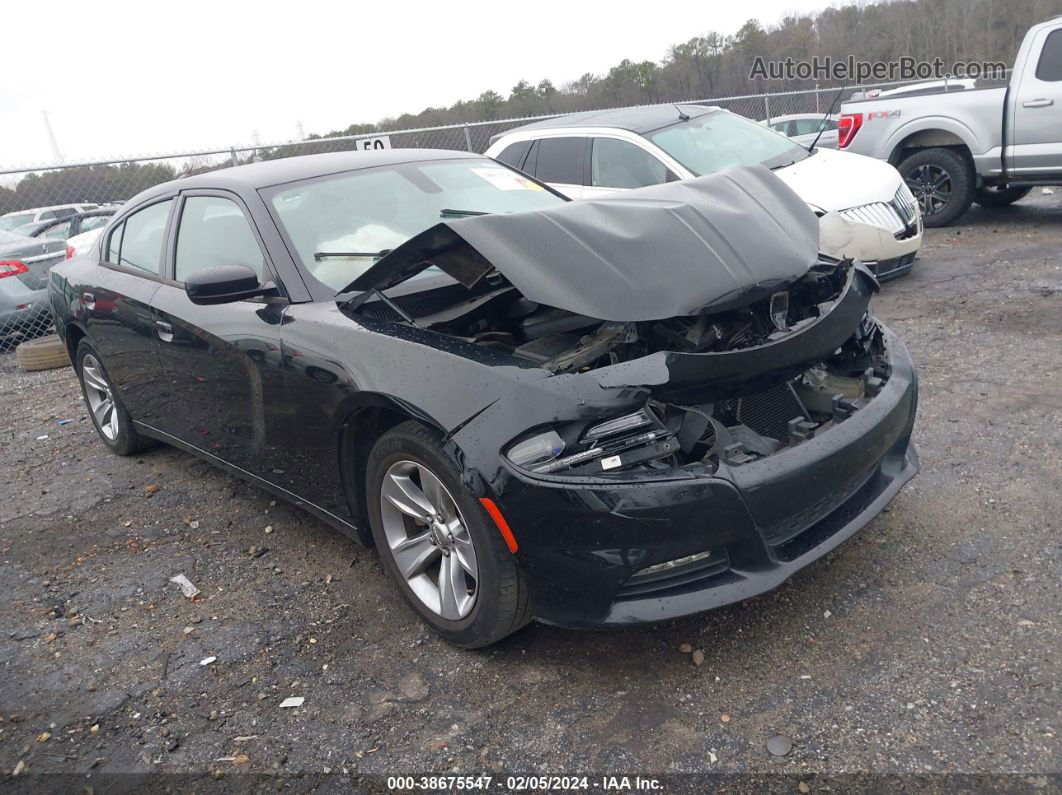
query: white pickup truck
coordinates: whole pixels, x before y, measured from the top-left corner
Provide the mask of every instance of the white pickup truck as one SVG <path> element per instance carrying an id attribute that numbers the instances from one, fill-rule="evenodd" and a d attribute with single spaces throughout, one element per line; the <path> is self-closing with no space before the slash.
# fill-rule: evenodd
<path id="1" fill-rule="evenodd" d="M 1062 15 L 1032 27 L 1024 37 L 1008 83 L 967 88 L 963 90 L 873 97 L 859 93 L 843 104 L 838 129 L 840 149 L 886 160 L 897 168 L 920 203 L 925 227 L 945 226 L 960 217 L 974 201 L 991 208 L 1009 204 L 1026 195 L 1034 186 L 1062 184 Z"/>

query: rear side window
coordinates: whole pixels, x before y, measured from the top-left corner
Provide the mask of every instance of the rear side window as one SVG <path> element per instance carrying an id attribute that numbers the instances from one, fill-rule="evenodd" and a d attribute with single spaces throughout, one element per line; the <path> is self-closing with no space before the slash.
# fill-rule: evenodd
<path id="1" fill-rule="evenodd" d="M 1039 80 L 1050 82 L 1062 81 L 1062 29 L 1058 29 L 1051 32 L 1046 38 L 1037 67 L 1036 76 Z"/>
<path id="2" fill-rule="evenodd" d="M 185 200 L 178 229 L 174 278 L 180 282 L 186 281 L 189 276 L 201 270 L 228 265 L 241 265 L 254 269 L 261 281 L 263 274 L 263 256 L 249 224 L 238 205 L 229 199 L 211 196 L 193 196 Z"/>
<path id="3" fill-rule="evenodd" d="M 591 184 L 596 187 L 630 189 L 659 184 L 668 181 L 669 172 L 665 165 L 650 153 L 638 146 L 627 141 L 609 138 L 595 138 L 593 142 L 593 152 L 591 160 Z"/>
<path id="4" fill-rule="evenodd" d="M 117 262 L 121 265 L 154 274 L 160 274 L 164 236 L 167 220 L 173 199 L 154 204 L 129 216 L 124 222 Z M 113 250 L 115 234 L 111 236 L 111 246 Z"/>
<path id="5" fill-rule="evenodd" d="M 575 185 L 583 185 L 583 176 L 584 156 L 587 139 L 582 137 L 561 137 L 539 139 L 535 171 L 535 175 L 541 182 Z"/>
<path id="6" fill-rule="evenodd" d="M 522 166 L 523 161 L 531 147 L 532 141 L 528 140 L 514 143 L 508 146 L 498 155 L 496 159 L 505 164 L 518 169 Z"/>

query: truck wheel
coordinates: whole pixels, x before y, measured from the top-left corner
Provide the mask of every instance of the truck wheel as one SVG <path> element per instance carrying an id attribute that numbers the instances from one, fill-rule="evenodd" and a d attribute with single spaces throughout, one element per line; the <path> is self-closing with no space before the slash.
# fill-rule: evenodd
<path id="1" fill-rule="evenodd" d="M 942 148 L 933 148 L 918 151 L 901 161 L 897 168 L 920 205 L 924 227 L 942 227 L 954 222 L 970 207 L 975 195 L 975 175 L 971 163 L 953 150 Z"/>
<path id="2" fill-rule="evenodd" d="M 1025 197 L 1032 190 L 1031 186 L 1021 187 L 986 187 L 977 189 L 974 201 L 983 207 L 1001 207 L 1009 205 Z"/>

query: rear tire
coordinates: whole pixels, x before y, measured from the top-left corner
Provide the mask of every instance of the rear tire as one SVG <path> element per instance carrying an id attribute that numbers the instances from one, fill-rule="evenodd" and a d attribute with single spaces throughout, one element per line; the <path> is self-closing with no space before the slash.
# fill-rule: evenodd
<path id="1" fill-rule="evenodd" d="M 977 189 L 974 201 L 983 207 L 990 208 L 1007 206 L 1025 197 L 1032 189 L 1031 185 L 1024 187 L 984 187 Z"/>
<path id="2" fill-rule="evenodd" d="M 900 162 L 897 169 L 919 203 L 924 227 L 940 227 L 950 225 L 968 210 L 974 198 L 976 177 L 971 161 L 953 150 L 944 148 L 932 148 L 917 151 Z"/>
<path id="3" fill-rule="evenodd" d="M 368 456 L 366 494 L 370 525 L 381 561 L 409 606 L 436 632 L 452 644 L 465 648 L 478 648 L 492 644 L 523 627 L 531 618 L 527 587 L 515 559 L 479 501 L 462 485 L 459 468 L 446 454 L 439 433 L 413 421 L 400 424 L 381 437 Z M 384 494 L 397 495 L 410 506 L 420 506 L 425 496 L 432 511 L 401 511 Z M 449 585 L 450 594 L 458 593 L 456 601 L 443 595 L 447 571 L 456 571 L 460 586 Z M 411 513 L 440 516 L 443 521 L 429 524 Z M 456 528 L 446 541 L 444 526 Z M 402 556 L 404 574 L 396 556 Z"/>
<path id="4" fill-rule="evenodd" d="M 76 369 L 89 415 L 100 438 L 111 451 L 120 456 L 128 456 L 141 451 L 152 445 L 152 441 L 138 434 L 97 352 L 84 338 L 78 345 L 76 356 Z"/>

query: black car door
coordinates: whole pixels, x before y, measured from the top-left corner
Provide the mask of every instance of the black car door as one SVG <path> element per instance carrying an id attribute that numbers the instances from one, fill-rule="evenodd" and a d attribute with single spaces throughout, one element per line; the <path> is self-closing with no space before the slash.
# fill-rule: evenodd
<path id="1" fill-rule="evenodd" d="M 162 380 L 150 301 L 160 286 L 164 244 L 174 199 L 163 197 L 129 214 L 111 230 L 104 244 L 100 267 L 96 269 L 92 284 L 79 286 L 79 297 L 89 340 L 97 350 L 125 406 L 135 418 L 153 425 L 158 409 L 157 397 Z"/>
<path id="2" fill-rule="evenodd" d="M 153 297 L 154 323 L 166 384 L 160 395 L 162 410 L 157 429 L 244 470 L 268 478 L 280 465 L 275 459 L 275 413 L 284 406 L 280 361 L 280 326 L 288 302 L 283 298 L 260 298 L 208 306 L 192 304 L 184 289 L 184 280 L 199 270 L 226 265 L 244 265 L 257 271 L 261 281 L 277 281 L 260 238 L 240 198 L 226 191 L 183 191 L 174 218 L 174 234 L 168 247 L 167 277 Z"/>

